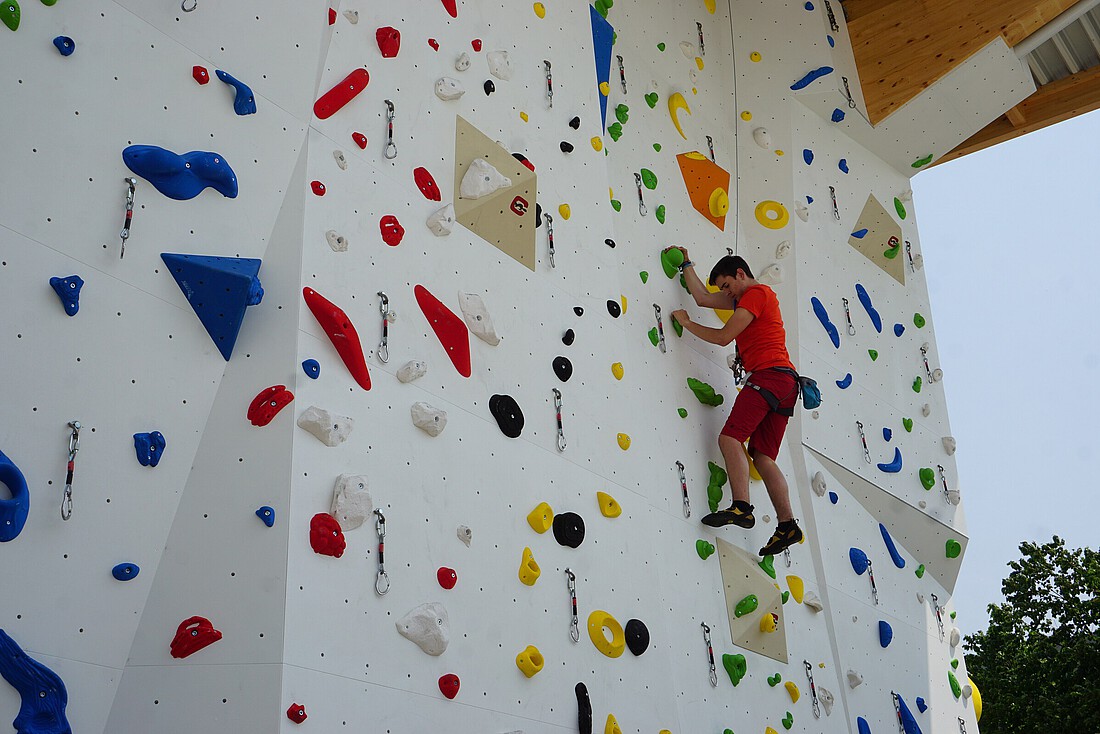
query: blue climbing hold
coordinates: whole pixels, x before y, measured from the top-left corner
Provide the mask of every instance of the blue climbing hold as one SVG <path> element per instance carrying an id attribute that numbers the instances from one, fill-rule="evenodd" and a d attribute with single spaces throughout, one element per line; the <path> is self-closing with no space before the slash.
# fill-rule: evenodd
<path id="1" fill-rule="evenodd" d="M 878 333 L 882 333 L 882 318 L 872 304 L 869 294 L 861 284 L 857 283 L 855 287 L 857 295 L 862 305 L 863 305 Z"/>
<path id="2" fill-rule="evenodd" d="M 812 2 L 807 1 L 804 6 L 805 10 L 809 11 L 813 11 L 814 10 L 814 6 Z"/>
<path id="3" fill-rule="evenodd" d="M 613 28 L 594 6 L 590 5 L 590 17 L 593 43 L 596 79 L 598 87 L 610 82 L 612 49 L 615 33 Z M 601 92 L 597 91 L 600 102 L 601 114 L 601 130 L 606 130 L 606 116 L 608 97 Z"/>
<path id="4" fill-rule="evenodd" d="M 803 157 L 806 164 L 811 165 L 814 159 L 814 154 L 812 150 L 808 149 L 803 149 Z"/>
<path id="5" fill-rule="evenodd" d="M 852 384 L 853 378 L 852 373 L 847 373 L 845 377 L 841 380 L 836 381 L 838 388 L 842 389 L 846 389 Z"/>
<path id="6" fill-rule="evenodd" d="M 839 348 L 840 344 L 840 340 L 839 331 L 829 318 L 828 314 L 820 300 L 816 297 L 812 297 L 811 301 L 815 314 L 828 334 L 835 348 Z"/>
<path id="7" fill-rule="evenodd" d="M 831 48 L 835 48 L 835 40 L 832 35 L 827 35 L 827 40 Z"/>
<path id="8" fill-rule="evenodd" d="M 896 323 L 894 326 L 894 332 L 896 337 L 900 337 L 904 333 L 905 329 L 904 325 L 900 323 Z"/>
<path id="9" fill-rule="evenodd" d="M 256 113 L 257 109 L 253 92 L 247 85 L 225 72 L 219 69 L 215 73 L 221 81 L 230 86 L 235 90 L 234 108 L 235 113 L 241 116 Z"/>
<path id="10" fill-rule="evenodd" d="M 811 204 L 812 204 L 814 200 L 812 196 L 807 195 L 806 198 L 808 203 Z"/>
<path id="11" fill-rule="evenodd" d="M 314 359 L 308 359 L 303 361 L 301 365 L 306 376 L 312 379 L 318 379 L 320 372 L 320 366 L 318 361 Z"/>
<path id="12" fill-rule="evenodd" d="M 158 431 L 133 434 L 135 448 L 137 459 L 142 466 L 157 467 L 166 446 L 165 437 Z"/>
<path id="13" fill-rule="evenodd" d="M 833 491 L 829 491 L 829 499 L 832 504 L 836 505 L 839 501 L 839 497 L 837 493 Z"/>
<path id="14" fill-rule="evenodd" d="M 871 734 L 871 731 L 868 722 L 862 717 L 858 717 L 857 722 L 858 734 Z"/>
<path id="15" fill-rule="evenodd" d="M 883 427 L 883 439 L 888 443 L 892 438 L 892 430 L 887 427 Z"/>
<path id="16" fill-rule="evenodd" d="M 899 473 L 902 467 L 902 456 L 899 448 L 895 446 L 895 453 L 893 461 L 889 463 L 880 463 L 877 465 L 880 470 L 887 473 Z"/>
<path id="17" fill-rule="evenodd" d="M 849 558 L 854 571 L 857 575 L 861 575 L 866 571 L 870 564 L 870 562 L 865 552 L 860 549 L 852 546 L 849 551 Z"/>
<path id="18" fill-rule="evenodd" d="M 157 146 L 147 145 L 131 145 L 124 149 L 122 156 L 125 164 L 135 174 L 147 180 L 162 194 L 176 200 L 190 200 L 209 186 L 228 198 L 235 198 L 238 193 L 238 183 L 234 172 L 227 161 L 219 153 L 203 151 L 191 151 L 180 155 Z"/>
<path id="19" fill-rule="evenodd" d="M 893 633 L 891 625 L 884 620 L 880 620 L 879 625 L 879 638 L 881 647 L 886 648 L 892 640 Z"/>
<path id="20" fill-rule="evenodd" d="M 844 120 L 846 115 L 844 111 L 838 108 L 835 108 L 831 116 L 832 123 L 838 123 Z"/>
<path id="21" fill-rule="evenodd" d="M 51 277 L 49 283 L 57 294 L 66 312 L 70 317 L 75 316 L 79 309 L 79 301 L 80 291 L 85 282 L 77 274 L 63 278 L 55 277 Z"/>
<path id="22" fill-rule="evenodd" d="M 868 228 L 864 228 L 859 230 L 854 231 L 851 235 L 853 238 L 860 239 L 864 238 L 868 232 Z"/>
<path id="23" fill-rule="evenodd" d="M 897 695 L 902 726 L 905 734 L 922 734 L 921 730 L 918 725 L 913 714 L 900 695 Z"/>
<path id="24" fill-rule="evenodd" d="M 113 567 L 112 572 L 113 577 L 119 581 L 128 581 L 136 578 L 140 571 L 140 567 L 135 564 L 126 562 L 128 563 L 121 563 Z"/>
<path id="25" fill-rule="evenodd" d="M 916 704 L 920 712 L 923 713 L 928 709 L 928 707 L 923 697 L 916 697 Z"/>
<path id="26" fill-rule="evenodd" d="M 226 361 L 230 359 L 235 342 L 242 323 L 246 307 L 259 304 L 263 296 L 263 289 L 257 276 L 261 263 L 260 259 L 165 253 L 160 254 L 179 286 Z"/>
<path id="27" fill-rule="evenodd" d="M 58 675 L 25 653 L 4 631 L 0 628 L 0 674 L 21 696 L 21 706 L 12 724 L 17 734 L 71 734 L 71 728 L 66 717 L 67 693 L 64 683 Z"/>
<path id="28" fill-rule="evenodd" d="M 273 527 L 275 522 L 275 510 L 269 506 L 262 506 L 255 511 L 256 516 L 260 518 L 268 528 Z"/>
<path id="29" fill-rule="evenodd" d="M 793 91 L 799 91 L 818 79 L 833 72 L 834 68 L 827 66 L 823 66 L 809 72 L 802 78 L 789 87 Z"/>
<path id="30" fill-rule="evenodd" d="M 12 540 L 20 534 L 28 517 L 30 500 L 30 495 L 25 477 L 16 465 L 0 450 L 0 483 L 6 486 L 11 496 L 11 499 L 0 499 L 0 542 L 7 542 Z"/>
<path id="31" fill-rule="evenodd" d="M 905 567 L 906 563 L 904 558 L 900 554 L 897 549 L 895 544 L 886 527 L 880 523 L 879 525 L 881 535 L 893 562 L 896 567 L 900 569 Z"/>
<path id="32" fill-rule="evenodd" d="M 847 174 L 850 172 L 846 158 L 841 158 L 838 164 L 838 168 L 844 173 Z"/>
<path id="33" fill-rule="evenodd" d="M 53 43 L 62 56 L 70 56 L 75 50 L 75 43 L 72 38 L 65 36 L 58 36 L 53 39 Z"/>

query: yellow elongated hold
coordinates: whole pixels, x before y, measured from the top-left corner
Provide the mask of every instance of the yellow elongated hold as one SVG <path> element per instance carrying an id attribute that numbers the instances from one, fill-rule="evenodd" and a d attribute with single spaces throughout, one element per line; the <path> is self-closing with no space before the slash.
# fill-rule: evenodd
<path id="1" fill-rule="evenodd" d="M 761 632 L 766 633 L 772 633 L 776 631 L 777 627 L 777 616 L 773 613 L 765 613 L 761 618 L 759 627 Z"/>
<path id="2" fill-rule="evenodd" d="M 614 192 L 612 187 L 609 187 L 609 200 L 614 200 Z M 592 139 L 595 140 L 595 139 L 596 138 Z"/>
<path id="3" fill-rule="evenodd" d="M 613 714 L 609 714 L 605 726 L 605 734 L 622 734 L 622 731 Z"/>
<path id="4" fill-rule="evenodd" d="M 765 734 L 778 734 L 778 733 L 774 728 L 770 727 L 766 727 L 765 732 Z"/>
<path id="5" fill-rule="evenodd" d="M 568 220 L 571 215 L 571 209 L 568 203 L 564 203 L 559 206 L 558 210 L 559 214 L 563 220 Z"/>
<path id="6" fill-rule="evenodd" d="M 687 138 L 682 128 L 678 117 L 678 113 L 681 109 L 686 111 L 691 116 L 691 111 L 684 96 L 680 92 L 676 92 L 669 97 L 668 102 L 668 108 L 670 116 L 678 133 L 686 140 Z"/>
<path id="7" fill-rule="evenodd" d="M 804 595 L 804 582 L 800 577 L 793 575 L 789 575 L 785 577 L 787 585 L 792 597 L 797 603 L 802 604 Z"/>
<path id="8" fill-rule="evenodd" d="M 980 721 L 982 713 L 982 698 L 979 690 L 969 675 L 967 679 L 972 689 L 972 694 L 971 699 L 973 704 L 976 717 L 976 721 Z"/>
<path id="9" fill-rule="evenodd" d="M 523 552 L 518 574 L 522 583 L 529 586 L 533 586 L 541 574 L 541 570 L 533 557 L 532 551 L 529 547 L 525 547 Z"/>
<path id="10" fill-rule="evenodd" d="M 551 528 L 553 522 L 554 514 L 551 507 L 546 502 L 542 502 L 533 509 L 527 517 L 527 521 L 534 531 L 540 534 L 544 533 Z"/>
<path id="11" fill-rule="evenodd" d="M 528 678 L 532 677 L 542 670 L 545 664 L 545 660 L 543 656 L 535 646 L 529 645 L 516 656 L 516 665 L 524 674 Z"/>
<path id="12" fill-rule="evenodd" d="M 520 117 L 525 123 L 529 121 L 529 117 L 527 113 L 522 111 L 519 114 Z"/>
<path id="13" fill-rule="evenodd" d="M 609 83 L 605 81 L 599 84 L 599 90 L 602 96 L 606 97 L 609 95 L 610 87 Z"/>
<path id="14" fill-rule="evenodd" d="M 541 19 L 546 17 L 546 10 L 544 4 L 540 2 L 535 2 L 533 6 L 534 13 Z"/>
<path id="15" fill-rule="evenodd" d="M 698 69 L 701 70 L 704 68 L 704 60 L 700 57 L 695 57 L 695 62 Z"/>
<path id="16" fill-rule="evenodd" d="M 627 312 L 628 304 L 627 299 L 625 295 L 620 295 L 621 309 L 623 315 Z"/>
<path id="17" fill-rule="evenodd" d="M 590 638 L 595 647 L 603 654 L 611 658 L 616 658 L 622 655 L 625 648 L 625 637 L 623 628 L 613 616 L 603 610 L 595 610 L 588 617 L 587 625 Z M 611 640 L 607 639 L 605 630 L 611 633 Z"/>
<path id="18" fill-rule="evenodd" d="M 591 137 L 591 145 L 595 151 L 600 152 L 603 148 L 603 144 L 602 140 L 599 136 Z"/>
<path id="19" fill-rule="evenodd" d="M 631 443 L 631 439 L 629 435 L 624 433 L 617 433 L 617 441 L 620 448 L 624 451 L 628 450 Z"/>
<path id="20" fill-rule="evenodd" d="M 717 187 L 712 192 L 709 198 L 709 209 L 712 217 L 723 217 L 728 213 L 730 205 L 728 194 L 723 188 Z"/>
<path id="21" fill-rule="evenodd" d="M 793 703 L 795 703 L 799 700 L 800 696 L 800 692 L 797 685 L 791 681 L 787 681 L 784 685 Z"/>
<path id="22" fill-rule="evenodd" d="M 777 230 L 786 226 L 789 222 L 789 214 L 785 207 L 779 202 L 772 200 L 763 200 L 755 207 L 755 216 L 758 222 L 763 226 L 770 229 Z"/>
<path id="23" fill-rule="evenodd" d="M 616 361 L 611 367 L 612 372 L 616 380 L 622 380 L 624 373 L 624 369 L 622 363 Z"/>
<path id="24" fill-rule="evenodd" d="M 621 515 L 622 509 L 618 502 L 613 497 L 606 493 L 601 491 L 597 491 L 597 498 L 601 514 L 606 517 L 610 518 L 614 518 Z"/>
<path id="25" fill-rule="evenodd" d="M 716 10 L 716 0 L 704 0 L 706 8 L 709 14 L 715 14 Z"/>

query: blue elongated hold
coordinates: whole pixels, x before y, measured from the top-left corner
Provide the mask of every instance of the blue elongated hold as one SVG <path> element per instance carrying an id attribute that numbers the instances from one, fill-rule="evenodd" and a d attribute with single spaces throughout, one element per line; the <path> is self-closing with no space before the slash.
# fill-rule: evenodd
<path id="1" fill-rule="evenodd" d="M 12 540 L 20 534 L 28 517 L 30 501 L 30 496 L 26 480 L 19 468 L 0 450 L 0 482 L 6 486 L 11 496 L 11 499 L 0 499 L 0 542 L 7 542 Z"/>
<path id="2" fill-rule="evenodd" d="M 789 88 L 793 91 L 799 91 L 818 79 L 833 72 L 834 68 L 827 66 L 823 66 L 809 72 Z"/>
<path id="3" fill-rule="evenodd" d="M 274 526 L 275 520 L 275 510 L 269 506 L 262 506 L 256 510 L 255 513 L 264 523 L 269 528 Z"/>
<path id="4" fill-rule="evenodd" d="M 142 433 L 135 433 L 133 436 L 137 459 L 142 466 L 157 467 L 166 446 L 165 437 L 158 431 Z"/>
<path id="5" fill-rule="evenodd" d="M 879 620 L 879 638 L 881 647 L 886 648 L 892 640 L 893 634 L 892 628 L 890 624 L 884 620 Z"/>
<path id="6" fill-rule="evenodd" d="M 855 287 L 857 295 L 862 305 L 863 305 L 878 333 L 882 333 L 882 318 L 872 304 L 869 294 L 861 284 L 857 283 Z"/>
<path id="7" fill-rule="evenodd" d="M 245 84 L 219 68 L 216 72 L 217 77 L 226 84 L 230 86 L 235 90 L 234 109 L 235 113 L 240 116 L 256 113 L 257 110 L 254 95 L 251 89 Z"/>
<path id="8" fill-rule="evenodd" d="M 312 379 L 318 379 L 320 372 L 320 366 L 318 361 L 314 359 L 308 359 L 303 361 L 301 365 L 306 376 Z"/>
<path id="9" fill-rule="evenodd" d="M 838 494 L 833 491 L 829 491 L 829 498 L 830 502 L 834 505 L 838 504 L 839 498 Z"/>
<path id="10" fill-rule="evenodd" d="M 883 427 L 883 439 L 888 443 L 892 438 L 892 430 L 887 427 Z"/>
<path id="11" fill-rule="evenodd" d="M 55 277 L 51 277 L 49 283 L 57 294 L 66 312 L 70 317 L 75 316 L 79 309 L 79 295 L 84 282 L 77 274 L 63 278 Z"/>
<path id="12" fill-rule="evenodd" d="M 857 230 L 851 233 L 851 236 L 857 239 L 861 239 L 865 237 L 868 232 L 868 228 L 862 228 L 864 229 Z"/>
<path id="13" fill-rule="evenodd" d="M 225 360 L 230 360 L 235 341 L 242 325 L 246 307 L 261 303 L 264 292 L 257 275 L 262 261 L 258 259 L 167 253 L 162 253 L 161 257 Z"/>
<path id="14" fill-rule="evenodd" d="M 843 389 L 847 389 L 851 385 L 853 381 L 853 377 L 851 373 L 847 373 L 845 377 L 841 380 L 836 381 L 838 388 Z"/>
<path id="15" fill-rule="evenodd" d="M 921 730 L 914 716 L 901 696 L 897 695 L 902 724 L 905 734 L 922 734 Z"/>
<path id="16" fill-rule="evenodd" d="M 70 56 L 75 50 L 75 43 L 72 38 L 65 36 L 58 36 L 53 39 L 53 43 L 62 56 Z"/>
<path id="17" fill-rule="evenodd" d="M 21 696 L 21 706 L 12 724 L 17 734 L 71 734 L 72 730 L 66 718 L 67 692 L 61 677 L 28 655 L 0 628 L 0 674 Z"/>
<path id="18" fill-rule="evenodd" d="M 901 471 L 902 467 L 902 456 L 899 448 L 895 446 L 895 453 L 893 461 L 889 463 L 880 463 L 877 465 L 880 470 L 887 473 L 897 473 Z"/>
<path id="19" fill-rule="evenodd" d="M 858 734 L 871 734 L 871 730 L 867 721 L 862 717 L 858 717 L 857 722 Z"/>
<path id="20" fill-rule="evenodd" d="M 904 333 L 905 329 L 904 325 L 900 323 L 896 323 L 894 326 L 894 332 L 896 337 L 900 337 Z"/>
<path id="21" fill-rule="evenodd" d="M 844 120 L 846 116 L 845 112 L 839 108 L 835 108 L 831 116 L 831 122 L 838 123 Z"/>
<path id="22" fill-rule="evenodd" d="M 140 568 L 136 564 L 126 562 L 115 565 L 111 571 L 113 576 L 117 581 L 129 581 L 137 577 L 140 572 Z"/>
<path id="23" fill-rule="evenodd" d="M 862 575 L 867 569 L 870 563 L 866 553 L 860 549 L 852 546 L 849 551 L 849 558 L 854 571 L 858 575 Z"/>
<path id="24" fill-rule="evenodd" d="M 803 157 L 806 164 L 811 165 L 814 159 L 814 154 L 812 150 L 808 149 L 803 149 Z"/>
<path id="25" fill-rule="evenodd" d="M 812 297 L 811 301 L 815 314 L 828 334 L 835 348 L 839 348 L 840 344 L 840 337 L 838 329 L 831 321 L 825 308 L 821 302 L 817 297 Z"/>
<path id="26" fill-rule="evenodd" d="M 916 704 L 920 712 L 923 713 L 928 709 L 928 707 L 923 697 L 916 697 Z"/>
<path id="27" fill-rule="evenodd" d="M 906 563 L 904 558 L 899 553 L 895 544 L 886 527 L 880 523 L 879 526 L 881 535 L 893 562 L 896 567 L 900 569 L 905 567 Z"/>
<path id="28" fill-rule="evenodd" d="M 176 200 L 190 200 L 209 186 L 228 198 L 235 198 L 238 193 L 238 183 L 234 172 L 227 161 L 219 153 L 203 151 L 192 151 L 182 154 L 177 154 L 157 146 L 147 145 L 131 145 L 124 149 L 122 156 L 125 164 L 132 172 L 148 181 L 162 194 Z"/>
<path id="29" fill-rule="evenodd" d="M 833 36 L 831 35 L 827 35 L 827 40 L 831 48 L 835 48 L 835 40 Z"/>
<path id="30" fill-rule="evenodd" d="M 843 173 L 848 174 L 849 172 L 849 168 L 846 158 L 841 158 L 838 164 L 838 167 Z"/>

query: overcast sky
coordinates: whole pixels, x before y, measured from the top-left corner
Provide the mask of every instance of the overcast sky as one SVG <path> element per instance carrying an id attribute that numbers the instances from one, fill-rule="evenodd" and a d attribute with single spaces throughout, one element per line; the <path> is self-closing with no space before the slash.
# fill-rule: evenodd
<path id="1" fill-rule="evenodd" d="M 970 540 L 954 596 L 963 635 L 986 628 L 988 604 L 1004 601 L 999 588 L 1022 541 L 1046 542 L 1057 533 L 1071 547 L 1100 547 L 1100 480 L 1096 463 L 1100 393 L 1100 272 L 1096 265 L 1100 249 L 1100 113 L 1094 112 L 918 173 L 912 182 L 919 236 L 925 264 L 951 426 L 958 443 L 959 480 Z"/>

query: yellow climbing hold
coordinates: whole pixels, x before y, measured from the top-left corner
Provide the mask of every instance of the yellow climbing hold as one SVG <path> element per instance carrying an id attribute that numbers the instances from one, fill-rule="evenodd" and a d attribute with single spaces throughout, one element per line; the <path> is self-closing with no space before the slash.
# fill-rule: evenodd
<path id="1" fill-rule="evenodd" d="M 695 57 L 695 62 L 698 69 L 701 70 L 704 68 L 704 60 L 700 57 Z"/>
<path id="2" fill-rule="evenodd" d="M 692 87 L 692 89 L 691 91 L 693 95 L 697 95 L 698 93 L 698 91 L 696 87 Z"/>
<path id="3" fill-rule="evenodd" d="M 624 369 L 622 363 L 618 362 L 612 364 L 611 369 L 614 376 L 616 380 L 622 380 L 624 373 Z"/>
<path id="4" fill-rule="evenodd" d="M 669 97 L 668 104 L 668 108 L 670 116 L 678 133 L 686 140 L 687 138 L 683 131 L 678 116 L 679 110 L 684 110 L 691 116 L 691 111 L 682 93 L 676 92 Z"/>
<path id="5" fill-rule="evenodd" d="M 759 627 L 761 632 L 766 633 L 772 633 L 776 631 L 777 627 L 777 616 L 773 613 L 766 613 L 761 618 Z"/>
<path id="6" fill-rule="evenodd" d="M 716 10 L 716 0 L 704 0 L 706 8 L 709 14 L 715 14 Z"/>
<path id="7" fill-rule="evenodd" d="M 796 684 L 792 681 L 788 681 L 784 684 L 786 689 L 790 696 L 792 703 L 796 703 L 800 697 L 800 692 Z"/>
<path id="8" fill-rule="evenodd" d="M 521 111 L 519 114 L 520 117 L 525 123 L 529 121 L 529 117 L 526 112 Z"/>
<path id="9" fill-rule="evenodd" d="M 615 718 L 612 714 L 609 714 L 605 726 L 605 734 L 622 734 L 622 731 Z"/>
<path id="10" fill-rule="evenodd" d="M 624 315 L 627 311 L 628 304 L 627 299 L 625 295 L 621 295 L 620 297 L 621 307 L 621 311 Z"/>
<path id="11" fill-rule="evenodd" d="M 766 727 L 765 732 L 765 734 L 778 734 L 778 733 L 774 728 L 770 727 Z"/>
<path id="12" fill-rule="evenodd" d="M 971 698 L 974 706 L 976 721 L 980 721 L 982 710 L 982 700 L 980 692 L 978 688 L 974 683 L 972 679 L 968 676 L 967 680 L 972 689 L 972 694 Z"/>
<path id="13" fill-rule="evenodd" d="M 598 152 L 603 149 L 602 139 L 597 136 L 590 139 L 591 144 L 594 150 Z"/>
<path id="14" fill-rule="evenodd" d="M 758 51 L 754 51 L 750 53 L 750 60 L 753 62 L 760 62 L 762 59 L 762 55 Z"/>
<path id="15" fill-rule="evenodd" d="M 534 13 L 541 19 L 546 17 L 546 10 L 544 4 L 540 2 L 535 2 L 533 6 Z"/>
<path id="16" fill-rule="evenodd" d="M 786 578 L 786 582 L 791 595 L 797 603 L 802 604 L 804 595 L 804 582 L 800 577 L 793 575 L 788 575 Z"/>
<path id="17" fill-rule="evenodd" d="M 758 481 L 762 481 L 762 478 L 755 466 L 752 456 L 748 453 L 747 445 L 743 444 L 742 446 L 749 464 L 750 474 L 751 479 Z"/>
<path id="18" fill-rule="evenodd" d="M 740 116 L 743 121 L 751 121 L 753 116 L 750 111 L 745 110 L 741 112 Z"/>
<path id="19" fill-rule="evenodd" d="M 605 81 L 600 83 L 599 90 L 602 96 L 606 97 L 609 95 L 610 87 L 608 82 Z"/>
<path id="20" fill-rule="evenodd" d="M 532 551 L 529 547 L 525 547 L 522 556 L 521 564 L 519 570 L 519 578 L 524 585 L 533 586 L 542 572 L 533 557 Z"/>
<path id="21" fill-rule="evenodd" d="M 621 515 L 622 509 L 618 502 L 608 494 L 601 491 L 597 491 L 597 497 L 600 511 L 603 516 L 610 518 L 614 518 Z"/>
<path id="22" fill-rule="evenodd" d="M 707 161 L 711 160 L 701 153 L 697 151 L 693 151 L 686 153 L 682 154 L 684 157 L 699 161 Z"/>
<path id="23" fill-rule="evenodd" d="M 612 616 L 603 610 L 595 610 L 589 615 L 587 625 L 590 638 L 597 650 L 609 657 L 614 658 L 621 656 L 625 648 L 625 637 L 623 629 L 619 622 Z M 611 639 L 608 641 L 605 630 L 611 633 Z"/>
<path id="24" fill-rule="evenodd" d="M 780 157 L 784 155 L 784 151 L 780 149 L 775 149 L 775 155 Z"/>
<path id="25" fill-rule="evenodd" d="M 757 205 L 755 209 L 755 216 L 758 222 L 763 226 L 770 229 L 780 229 L 786 226 L 789 221 L 789 214 L 785 207 L 778 202 L 771 200 L 764 200 Z"/>
<path id="26" fill-rule="evenodd" d="M 631 441 L 630 436 L 624 433 L 617 433 L 617 441 L 620 448 L 625 451 L 629 449 Z"/>
<path id="27" fill-rule="evenodd" d="M 544 658 L 536 647 L 529 645 L 516 656 L 516 665 L 524 674 L 528 678 L 532 677 L 543 669 L 545 662 Z"/>
<path id="28" fill-rule="evenodd" d="M 534 531 L 540 534 L 545 533 L 552 525 L 554 514 L 551 507 L 545 502 L 542 502 L 533 509 L 527 517 L 527 521 Z"/>
<path id="29" fill-rule="evenodd" d="M 730 204 L 728 194 L 723 188 L 717 187 L 712 192 L 709 198 L 709 209 L 712 217 L 720 217 L 725 216 L 728 212 Z"/>
<path id="30" fill-rule="evenodd" d="M 571 210 L 569 204 L 564 203 L 559 206 L 558 211 L 563 220 L 568 220 L 571 215 Z"/>

